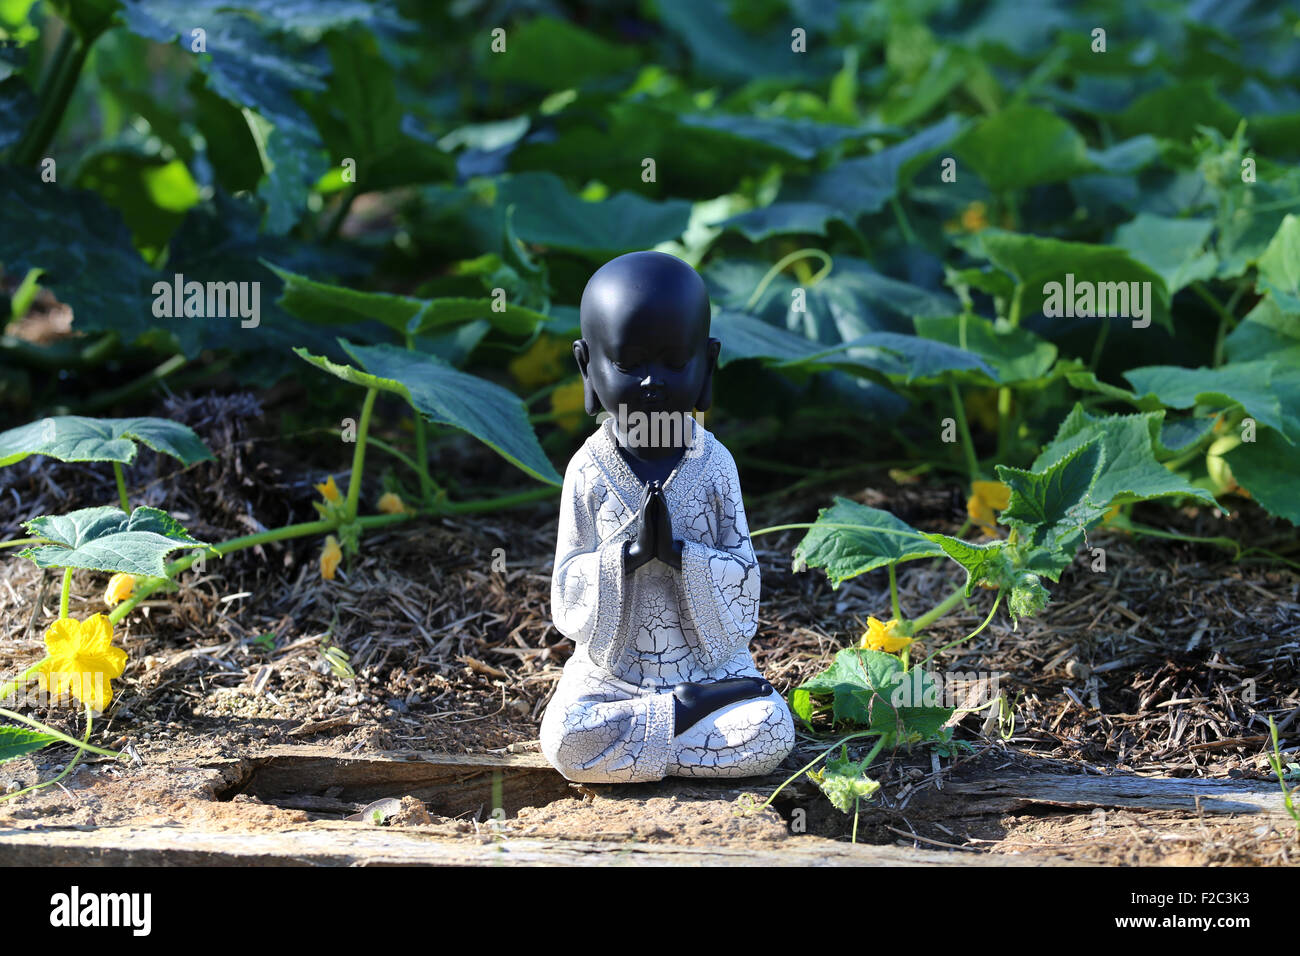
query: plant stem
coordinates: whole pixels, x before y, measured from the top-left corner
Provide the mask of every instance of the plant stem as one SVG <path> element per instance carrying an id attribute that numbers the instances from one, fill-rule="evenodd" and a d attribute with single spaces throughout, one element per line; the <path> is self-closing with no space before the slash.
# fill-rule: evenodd
<path id="1" fill-rule="evenodd" d="M 358 194 L 355 184 L 348 187 L 328 225 L 321 239 L 322 244 L 328 244 L 335 239 L 350 209 Z"/>
<path id="2" fill-rule="evenodd" d="M 489 499 L 461 502 L 444 502 L 439 510 L 455 514 L 463 514 L 496 510 L 546 499 L 558 495 L 561 490 L 558 486 L 548 485 L 544 487 Z"/>
<path id="3" fill-rule="evenodd" d="M 42 723 L 34 719 L 0 707 L 0 716 L 25 723 L 40 732 L 53 736 L 61 741 L 104 756 L 119 758 L 121 753 L 89 745 Z"/>
<path id="4" fill-rule="evenodd" d="M 59 618 L 63 619 L 68 617 L 70 593 L 70 588 L 73 569 L 72 567 L 65 568 L 60 599 L 60 611 Z"/>
<path id="5" fill-rule="evenodd" d="M 145 390 L 187 364 L 188 360 L 184 355 L 173 355 L 153 369 L 130 382 L 116 388 L 95 395 L 76 406 L 78 411 L 83 413 L 105 408 Z"/>
<path id="6" fill-rule="evenodd" d="M 328 533 L 337 529 L 339 522 L 325 519 L 319 521 L 294 524 L 234 539 L 215 545 L 208 546 L 210 551 L 221 557 L 237 551 L 264 544 L 298 537 Z M 111 623 L 116 624 L 145 599 L 179 572 L 189 568 L 198 558 L 203 549 L 196 549 L 193 553 L 169 563 L 166 568 L 167 576 L 145 578 L 137 581 L 133 594 L 107 615 Z M 408 520 L 416 516 L 412 512 L 393 514 L 370 515 L 357 518 L 356 523 L 364 529 L 379 527 Z"/>
<path id="7" fill-rule="evenodd" d="M 923 666 L 938 654 L 973 638 L 985 629 L 991 621 L 1002 599 L 1002 592 L 1000 589 L 989 613 L 981 624 L 974 630 L 965 636 L 949 643 L 931 653 L 916 666 Z"/>
<path id="8" fill-rule="evenodd" d="M 416 457 L 415 462 L 422 498 L 427 502 L 432 500 L 434 493 L 433 483 L 428 471 L 428 456 L 426 436 L 426 426 L 423 417 L 417 410 L 413 415 L 416 450 Z"/>
<path id="9" fill-rule="evenodd" d="M 0 701 L 5 700 L 21 686 L 24 686 L 31 676 L 35 674 L 40 666 L 50 658 L 46 657 L 27 668 L 21 675 L 0 688 Z"/>
<path id="10" fill-rule="evenodd" d="M 997 461 L 1004 462 L 1007 457 L 1007 452 L 1010 441 L 1010 423 L 1012 393 L 1009 386 L 999 386 L 997 397 L 998 427 L 997 442 Z"/>
<path id="11" fill-rule="evenodd" d="M 90 44 L 81 40 L 70 25 L 66 24 L 52 60 L 43 77 L 38 95 L 38 112 L 12 157 L 14 165 L 24 167 L 35 165 L 43 156 L 59 127 L 89 51 Z"/>
<path id="12" fill-rule="evenodd" d="M 902 621 L 903 617 L 900 608 L 896 576 L 896 565 L 892 562 L 888 566 L 891 606 L 893 620 Z"/>
<path id="13" fill-rule="evenodd" d="M 950 378 L 948 382 L 949 391 L 954 409 L 954 415 L 959 429 L 959 433 L 970 479 L 972 483 L 978 478 L 979 471 L 977 458 L 959 390 L 955 381 Z"/>
<path id="14" fill-rule="evenodd" d="M 90 706 L 86 704 L 86 731 L 80 744 L 67 765 L 59 774 L 47 781 L 41 782 L 6 795 L 0 796 L 0 800 L 4 800 L 16 798 L 22 795 L 57 783 L 70 773 L 79 761 L 82 754 L 88 746 L 88 740 L 91 734 L 93 726 L 92 712 Z"/>
<path id="15" fill-rule="evenodd" d="M 922 631 L 932 623 L 951 611 L 965 600 L 965 590 L 964 585 L 959 587 L 939 604 L 924 614 L 914 620 L 907 622 L 909 626 L 908 635 L 912 636 Z"/>
<path id="16" fill-rule="evenodd" d="M 418 475 L 419 469 L 415 460 L 393 446 L 373 436 L 369 436 L 368 441 L 369 445 L 385 452 L 402 462 Z M 331 429 L 329 430 L 337 434 L 335 430 Z"/>
<path id="17" fill-rule="evenodd" d="M 120 462 L 112 462 L 116 482 L 119 495 L 120 505 L 122 509 L 126 514 L 130 515 L 132 510 L 130 505 L 125 482 L 123 469 Z"/>
<path id="18" fill-rule="evenodd" d="M 820 249 L 810 247 L 797 250 L 783 257 L 774 264 L 763 277 L 744 306 L 744 311 L 749 311 L 758 303 L 767 287 L 786 266 L 805 257 L 817 257 L 823 261 L 823 267 L 809 280 L 808 285 L 814 285 L 827 275 L 831 270 L 833 261 L 830 255 Z"/>
<path id="19" fill-rule="evenodd" d="M 1089 370 L 1095 372 L 1099 364 L 1100 359 L 1109 330 L 1110 326 L 1110 318 L 1108 316 L 1103 318 L 1102 323 L 1095 341 L 1091 358 L 1088 366 Z"/>
<path id="20" fill-rule="evenodd" d="M 905 242 L 909 245 L 914 245 L 917 238 L 912 228 L 908 218 L 897 195 L 891 197 L 890 203 Z"/>
<path id="21" fill-rule="evenodd" d="M 776 788 L 765 802 L 754 809 L 754 812 L 767 808 L 781 791 L 796 779 L 810 770 L 836 748 L 852 740 L 871 735 L 879 735 L 881 731 L 871 730 L 866 730 L 853 733 L 835 742 L 811 761 L 785 780 L 781 785 Z M 877 754 L 884 740 L 883 734 L 871 756 L 871 760 Z"/>
<path id="22" fill-rule="evenodd" d="M 366 394 L 357 433 L 352 468 L 349 478 L 349 485 L 345 505 L 345 512 L 349 521 L 356 519 L 359 498 L 362 482 L 367 434 L 373 409 L 378 393 L 378 388 L 369 388 Z"/>
<path id="23" fill-rule="evenodd" d="M 14 547 L 43 543 L 49 540 L 38 537 L 29 538 L 11 539 L 7 541 L 0 541 L 0 549 Z"/>

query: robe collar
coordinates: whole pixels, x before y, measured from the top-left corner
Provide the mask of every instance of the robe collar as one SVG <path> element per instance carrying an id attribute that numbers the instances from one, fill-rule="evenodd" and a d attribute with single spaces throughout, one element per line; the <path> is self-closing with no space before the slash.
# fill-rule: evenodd
<path id="1" fill-rule="evenodd" d="M 620 452 L 614 428 L 614 417 L 609 415 L 585 443 L 589 453 L 605 474 L 610 486 L 628 509 L 634 513 L 638 510 L 645 493 L 646 484 L 637 477 Z M 681 503 L 699 480 L 713 452 L 714 436 L 691 416 L 694 441 L 662 486 L 665 499 L 671 508 Z"/>

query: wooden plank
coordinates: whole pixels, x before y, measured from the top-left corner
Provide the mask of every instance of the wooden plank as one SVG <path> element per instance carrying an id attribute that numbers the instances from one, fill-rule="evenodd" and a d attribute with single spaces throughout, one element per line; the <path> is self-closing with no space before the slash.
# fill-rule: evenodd
<path id="1" fill-rule="evenodd" d="M 1152 778 L 1127 775 L 1090 775 L 1033 774 L 969 782 L 947 782 L 942 794 L 962 798 L 954 802 L 964 805 L 960 815 L 1018 810 L 1038 805 L 1085 808 L 1093 807 L 1177 811 L 1188 813 L 1286 815 L 1280 788 L 1261 781 L 1185 778 Z"/>
<path id="2" fill-rule="evenodd" d="M 1059 857 L 998 855 L 913 849 L 899 846 L 855 845 L 803 836 L 764 846 L 680 846 L 665 844 L 548 840 L 506 837 L 459 841 L 436 838 L 415 828 L 382 828 L 364 824 L 316 823 L 285 831 L 243 833 L 166 827 L 116 827 L 27 830 L 0 827 L 0 865 L 77 866 L 239 865 L 244 866 L 429 866 L 500 865 L 721 866 L 945 866 L 1070 865 Z"/>

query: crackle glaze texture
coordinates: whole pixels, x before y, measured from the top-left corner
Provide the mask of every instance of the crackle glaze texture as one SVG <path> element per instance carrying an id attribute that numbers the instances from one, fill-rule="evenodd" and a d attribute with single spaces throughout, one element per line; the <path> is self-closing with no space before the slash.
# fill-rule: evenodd
<path id="1" fill-rule="evenodd" d="M 780 694 L 738 702 L 714 712 L 675 737 L 673 685 L 683 681 L 706 682 L 741 676 L 760 676 L 747 649 L 757 626 L 760 574 L 749 536 L 734 459 L 709 431 L 695 423 L 695 442 L 663 486 L 674 537 L 684 542 L 681 572 L 655 559 L 625 576 L 622 545 L 635 537 L 635 519 L 645 488 L 619 453 L 611 419 L 607 419 L 569 462 L 564 481 L 552 590 L 552 614 L 557 628 L 577 644 L 541 723 L 541 744 L 546 757 L 567 779 L 583 782 L 631 782 L 659 780 L 667 776 L 735 777 L 763 774 L 775 769 L 791 751 L 794 739 L 792 716 Z"/>

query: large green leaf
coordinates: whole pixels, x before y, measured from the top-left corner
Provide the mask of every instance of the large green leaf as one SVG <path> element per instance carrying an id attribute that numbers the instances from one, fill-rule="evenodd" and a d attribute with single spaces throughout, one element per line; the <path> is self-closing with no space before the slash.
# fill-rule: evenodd
<path id="1" fill-rule="evenodd" d="M 614 254 L 648 248 L 669 240 L 678 239 L 687 228 L 692 204 L 681 200 L 653 202 L 631 192 L 621 192 L 602 202 L 587 202 L 569 192 L 560 178 L 552 173 L 530 172 L 512 175 L 498 184 L 498 202 L 516 204 L 513 223 L 517 236 L 526 241 L 589 254 Z"/>
<path id="2" fill-rule="evenodd" d="M 0 206 L 0 259 L 7 271 L 20 274 L 32 266 L 44 270 L 43 283 L 74 311 L 74 330 L 89 332 L 115 328 L 128 346 L 155 324 L 148 307 L 149 290 L 158 276 L 138 254 L 121 216 L 94 193 L 43 183 L 30 171 L 1 168 L 7 194 Z"/>
<path id="3" fill-rule="evenodd" d="M 1262 424 L 1280 431 L 1292 442 L 1300 440 L 1300 430 L 1293 435 L 1289 434 L 1280 398 L 1273 382 L 1276 365 L 1271 360 L 1227 364 L 1218 368 L 1201 368 L 1193 369 L 1177 366 L 1148 366 L 1124 373 L 1139 395 L 1153 395 L 1168 407 L 1182 409 L 1201 404 L 1221 408 L 1241 405 L 1247 413 Z"/>
<path id="4" fill-rule="evenodd" d="M 937 379 L 950 372 L 979 372 L 991 379 L 997 378 L 994 369 L 984 360 L 971 352 L 927 338 L 891 332 L 872 332 L 808 358 L 797 360 L 798 364 L 868 369 L 901 379 L 904 384 Z"/>
<path id="5" fill-rule="evenodd" d="M 441 298 L 429 300 L 388 293 L 362 291 L 313 280 L 269 264 L 267 266 L 285 281 L 284 291 L 277 303 L 287 311 L 310 322 L 334 326 L 351 324 L 370 319 L 382 322 L 400 335 L 423 334 L 457 324 L 482 320 L 510 335 L 528 335 L 548 317 L 534 310 L 506 303 L 497 312 L 492 299 Z"/>
<path id="6" fill-rule="evenodd" d="M 352 384 L 399 394 L 430 421 L 464 430 L 533 477 L 559 486 L 563 480 L 543 452 L 528 421 L 525 407 L 517 396 L 498 385 L 456 369 L 433 356 L 389 345 L 361 346 L 342 340 L 338 343 L 360 368 L 336 363 L 298 347 L 293 351 L 306 361 Z"/>
<path id="7" fill-rule="evenodd" d="M 966 597 L 973 595 L 976 586 L 985 583 L 995 586 L 1002 586 L 1012 569 L 1010 559 L 1007 553 L 1008 544 L 1005 539 L 982 543 L 972 542 L 942 534 L 925 534 L 926 538 L 938 545 L 947 555 L 963 567 L 967 573 L 965 592 Z"/>
<path id="8" fill-rule="evenodd" d="M 1225 456 L 1235 480 L 1266 510 L 1300 527 L 1300 445 L 1288 444 L 1278 432 L 1265 429 L 1258 431 L 1254 442 L 1243 442 Z"/>
<path id="9" fill-rule="evenodd" d="M 804 79 L 810 71 L 810 61 L 816 62 L 821 56 L 814 47 L 811 52 L 799 53 L 792 50 L 788 30 L 756 36 L 732 23 L 725 5 L 694 0 L 654 0 L 660 22 L 688 48 L 695 71 L 709 77 L 745 81 L 757 77 Z"/>
<path id="10" fill-rule="evenodd" d="M 707 129 L 732 137 L 748 148 L 772 149 L 801 160 L 810 160 L 834 145 L 866 137 L 874 131 L 870 128 L 821 123 L 806 119 L 789 119 L 781 117 L 765 117 L 718 113 L 702 113 L 682 115 L 678 121 L 686 126 Z"/>
<path id="11" fill-rule="evenodd" d="M 24 728 L 9 726 L 0 726 L 0 764 L 39 750 L 60 739 L 52 735 Z"/>
<path id="12" fill-rule="evenodd" d="M 638 58 L 635 47 L 614 44 L 565 20 L 541 15 L 526 21 L 507 33 L 505 51 L 486 54 L 482 67 L 483 74 L 490 79 L 520 82 L 548 90 L 559 90 L 580 86 L 588 80 L 623 72 L 636 66 Z"/>
<path id="13" fill-rule="evenodd" d="M 812 698 L 831 697 L 833 723 L 878 731 L 902 742 L 929 737 L 936 733 L 953 713 L 951 709 L 933 705 L 939 700 L 938 688 L 933 675 L 918 668 L 904 672 L 900 659 L 893 655 L 857 647 L 840 650 L 828 669 L 791 691 L 792 710 L 805 721 L 811 721 Z"/>
<path id="14" fill-rule="evenodd" d="M 179 522 L 165 512 L 151 507 L 137 507 L 129 516 L 116 507 L 101 506 L 75 511 L 65 515 L 41 516 L 23 523 L 32 535 L 55 542 L 26 548 L 21 554 L 43 568 L 75 567 L 108 572 L 161 577 L 166 575 L 165 556 L 172 551 L 188 547 L 206 547 L 205 543 L 193 538 Z"/>
<path id="15" fill-rule="evenodd" d="M 1172 332 L 1173 328 L 1169 312 L 1170 296 L 1160 275 L 1148 267 L 1134 260 L 1127 251 L 1118 247 L 1066 241 L 1005 232 L 990 229 L 981 233 L 982 249 L 991 261 L 1011 274 L 1020 285 L 1020 316 L 1042 314 L 1044 302 L 1055 290 L 1044 289 L 1050 283 L 1059 283 L 1063 288 L 1070 275 L 1077 290 L 1084 281 L 1101 288 L 1103 284 L 1151 282 L 1148 319 Z M 1136 311 L 1129 302 L 1130 312 Z"/>
<path id="16" fill-rule="evenodd" d="M 998 477 L 1011 488 L 1009 504 L 1000 514 L 999 521 L 1020 531 L 1024 539 L 1035 545 L 1050 547 L 1096 518 L 1104 509 L 1099 510 L 1089 496 L 1105 461 L 1101 441 L 1096 437 L 1067 452 L 1042 471 L 1029 471 L 1000 465 L 996 466 Z"/>
<path id="17" fill-rule="evenodd" d="M 850 214 L 854 218 L 879 211 L 904 188 L 924 162 L 935 155 L 962 130 L 962 121 L 953 115 L 920 131 L 911 137 L 869 156 L 843 160 L 824 172 L 805 179 L 793 181 L 782 189 L 779 199 L 783 202 L 812 202 Z"/>
<path id="18" fill-rule="evenodd" d="M 724 366 L 734 361 L 756 358 L 778 362 L 793 362 L 816 353 L 820 350 L 816 343 L 740 311 L 729 309 L 719 309 L 712 315 L 710 334 L 721 341 L 718 366 Z"/>
<path id="19" fill-rule="evenodd" d="M 1214 275 L 1218 267 L 1218 256 L 1204 248 L 1214 228 L 1214 221 L 1207 219 L 1175 219 L 1143 212 L 1134 219 L 1118 228 L 1115 237 L 1115 245 L 1128 251 L 1131 257 L 1159 274 L 1171 294 L 1195 281 L 1208 279 Z"/>
<path id="20" fill-rule="evenodd" d="M 1012 327 L 1004 322 L 993 322 L 981 316 L 971 315 L 916 317 L 914 323 L 918 336 L 943 343 L 981 358 L 993 370 L 974 369 L 969 377 L 976 381 L 987 378 L 989 383 L 1009 385 L 1039 380 L 1049 373 L 1058 355 L 1057 347 L 1026 329 Z"/>
<path id="21" fill-rule="evenodd" d="M 964 134 L 953 146 L 960 158 L 970 164 L 994 192 L 1025 188 L 1043 183 L 1060 181 L 1097 169 L 1088 156 L 1083 138 L 1067 122 L 1048 110 L 1028 105 L 1015 105 L 988 117 Z"/>
<path id="22" fill-rule="evenodd" d="M 166 419 L 146 417 L 115 419 L 74 416 L 58 416 L 40 420 L 0 433 L 0 467 L 14 463 L 32 454 L 46 455 L 64 461 L 110 461 L 130 463 L 136 458 L 137 441 L 160 453 L 169 455 L 188 465 L 214 458 L 211 453 L 189 426 Z"/>
<path id="23" fill-rule="evenodd" d="M 1225 353 L 1233 364 L 1259 360 L 1273 360 L 1300 368 L 1300 314 L 1287 314 L 1277 305 L 1272 296 L 1264 296 L 1224 340 Z"/>
<path id="24" fill-rule="evenodd" d="M 1300 216 L 1288 214 L 1283 220 L 1275 235 L 1258 261 L 1260 288 L 1271 292 L 1279 307 L 1284 311 L 1291 314 L 1300 313 Z"/>
<path id="25" fill-rule="evenodd" d="M 914 528 L 891 514 L 838 496 L 831 507 L 820 510 L 816 521 L 795 549 L 792 569 L 800 571 L 812 566 L 824 569 L 833 587 L 837 588 L 843 581 L 874 569 L 915 559 L 941 556 L 944 552 Z"/>
<path id="26" fill-rule="evenodd" d="M 850 224 L 850 217 L 842 211 L 821 203 L 811 202 L 776 202 L 766 206 L 736 215 L 710 225 L 722 229 L 734 229 L 742 234 L 752 242 L 760 242 L 772 236 L 802 233 L 820 235 L 826 235 L 828 221 L 835 220 Z"/>
<path id="27" fill-rule="evenodd" d="M 1208 492 L 1196 488 L 1157 461 L 1154 443 L 1161 438 L 1164 410 L 1130 415 L 1091 416 L 1077 403 L 1058 430 L 1054 439 L 1033 462 L 1033 471 L 1046 471 L 1077 448 L 1097 441 L 1103 452 L 1104 463 L 1089 494 L 1093 512 L 1100 516 L 1115 502 L 1127 502 L 1175 496 L 1190 496 L 1212 506 L 1215 500 Z"/>

